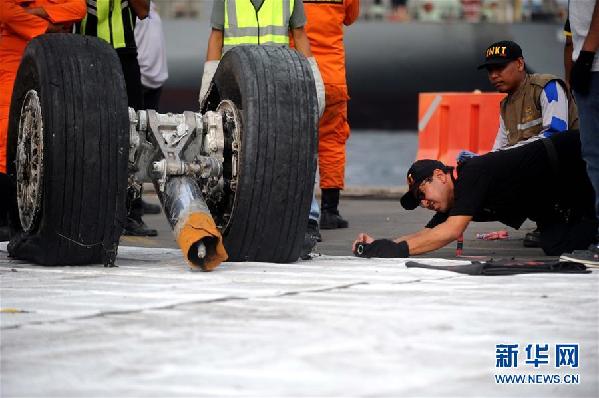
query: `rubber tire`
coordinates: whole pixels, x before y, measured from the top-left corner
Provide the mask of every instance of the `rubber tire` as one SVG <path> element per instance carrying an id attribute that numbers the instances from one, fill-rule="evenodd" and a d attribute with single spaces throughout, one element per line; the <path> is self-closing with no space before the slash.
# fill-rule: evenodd
<path id="1" fill-rule="evenodd" d="M 114 49 L 102 40 L 92 37 L 69 34 L 47 34 L 33 39 L 26 49 L 16 77 L 9 116 L 8 151 L 8 173 L 12 183 L 11 240 L 8 248 L 10 256 L 44 265 L 76 265 L 98 263 L 111 264 L 114 260 L 126 214 L 125 204 L 129 142 L 129 124 L 126 89 L 120 62 Z M 44 151 L 41 214 L 31 231 L 24 233 L 19 220 L 14 188 L 16 180 L 16 152 L 20 111 L 26 93 L 32 89 L 36 90 L 40 99 L 44 129 Z"/>
<path id="2" fill-rule="evenodd" d="M 241 147 L 238 182 L 229 227 L 223 232 L 224 242 L 230 261 L 261 261 L 283 263 L 296 261 L 299 257 L 307 225 L 315 179 L 317 146 L 318 108 L 315 85 L 310 66 L 306 58 L 295 50 L 286 47 L 264 46 L 240 46 L 230 50 L 224 55 L 214 76 L 216 92 L 220 100 L 231 99 L 241 111 L 242 126 Z"/>

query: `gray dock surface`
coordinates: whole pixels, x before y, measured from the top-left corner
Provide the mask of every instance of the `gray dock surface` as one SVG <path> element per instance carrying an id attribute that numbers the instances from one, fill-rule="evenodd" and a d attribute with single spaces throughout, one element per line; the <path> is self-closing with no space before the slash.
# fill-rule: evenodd
<path id="1" fill-rule="evenodd" d="M 420 229 L 432 215 L 427 210 L 403 211 L 397 200 L 364 198 L 364 189 L 347 189 L 354 197 L 343 196 L 340 211 L 351 223 L 347 230 L 324 231 L 314 259 L 290 264 L 248 263 L 224 263 L 212 273 L 190 272 L 174 242 L 163 214 L 145 216 L 146 222 L 160 231 L 157 238 L 122 237 L 116 269 L 99 266 L 69 267 L 40 267 L 7 257 L 5 242 L 0 244 L 0 396 L 5 397 L 167 397 L 190 396 L 227 397 L 331 396 L 438 397 L 598 397 L 599 389 L 599 269 L 587 274 L 548 274 L 501 276 L 468 276 L 446 271 L 405 268 L 405 259 L 360 259 L 350 256 L 351 242 L 360 231 L 379 237 L 399 236 Z M 509 230 L 508 241 L 480 241 L 474 234 L 506 228 L 496 223 L 474 223 L 465 234 L 464 255 L 472 256 L 544 258 L 540 250 L 522 248 L 522 236 L 535 226 L 527 223 L 521 231 Z M 494 376 L 512 374 L 531 376 L 577 376 L 576 384 L 497 384 Z M 556 344 L 578 344 L 579 366 L 556 366 Z M 496 368 L 498 344 L 518 344 L 518 367 Z M 528 345 L 549 345 L 548 362 L 537 367 L 526 363 Z M 456 264 L 455 243 L 428 255 L 426 261 L 441 264 Z M 157 203 L 156 195 L 148 193 L 145 199 Z"/>

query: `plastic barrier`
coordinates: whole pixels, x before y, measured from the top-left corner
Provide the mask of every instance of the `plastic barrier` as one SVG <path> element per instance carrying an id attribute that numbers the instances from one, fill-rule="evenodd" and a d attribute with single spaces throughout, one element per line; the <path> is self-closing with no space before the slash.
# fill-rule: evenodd
<path id="1" fill-rule="evenodd" d="M 495 140 L 499 124 L 499 104 L 506 94 L 496 93 L 419 93 L 419 141 L 417 159 L 437 159 L 448 165 L 456 166 L 456 158 L 460 151 L 465 150 L 483 154 L 491 150 Z"/>

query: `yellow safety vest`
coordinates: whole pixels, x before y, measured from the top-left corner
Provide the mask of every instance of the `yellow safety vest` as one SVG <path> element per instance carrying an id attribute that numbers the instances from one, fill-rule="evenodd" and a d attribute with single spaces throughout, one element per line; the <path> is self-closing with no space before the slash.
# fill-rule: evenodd
<path id="1" fill-rule="evenodd" d="M 115 49 L 125 47 L 136 48 L 134 35 L 135 19 L 136 17 L 129 5 L 128 0 L 96 0 L 94 1 L 87 1 L 87 15 L 76 27 L 76 31 L 81 34 L 95 36 L 104 40 L 113 45 Z"/>
<path id="2" fill-rule="evenodd" d="M 225 10 L 223 54 L 230 49 L 236 46 L 253 44 L 289 46 L 289 22 L 294 5 L 294 0 L 265 0 L 257 11 L 250 0 L 225 0 Z"/>

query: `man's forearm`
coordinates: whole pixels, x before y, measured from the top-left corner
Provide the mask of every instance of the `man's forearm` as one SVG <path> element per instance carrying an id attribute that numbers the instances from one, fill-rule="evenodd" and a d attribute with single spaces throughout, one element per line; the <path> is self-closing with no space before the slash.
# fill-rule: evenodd
<path id="1" fill-rule="evenodd" d="M 418 231 L 414 233 L 398 237 L 392 240 L 398 243 L 402 241 L 409 241 L 407 240 L 413 239 L 419 236 L 427 233 L 431 228 L 425 228 L 425 229 Z"/>
<path id="2" fill-rule="evenodd" d="M 206 57 L 206 61 L 213 61 L 220 60 L 222 56 L 223 44 L 223 31 L 213 28 L 209 37 Z"/>
<path id="3" fill-rule="evenodd" d="M 407 240 L 410 255 L 414 255 L 421 254 L 436 250 L 443 247 L 449 243 L 456 240 L 462 235 L 472 218 L 469 216 L 453 216 L 448 218 L 448 220 L 432 229 L 426 229 L 415 235 L 414 237 Z"/>
<path id="4" fill-rule="evenodd" d="M 308 37 L 303 27 L 295 28 L 291 29 L 292 36 L 294 41 L 294 45 L 296 49 L 306 57 L 312 57 L 312 54 Z"/>
<path id="5" fill-rule="evenodd" d="M 437 230 L 435 228 L 426 230 L 422 233 L 407 240 L 410 255 L 416 255 L 425 253 L 439 249 L 457 239 L 454 235 L 447 234 L 442 231 Z"/>
<path id="6" fill-rule="evenodd" d="M 142 20 L 146 18 L 149 14 L 150 2 L 150 0 L 129 0 L 129 3 L 139 19 Z"/>

